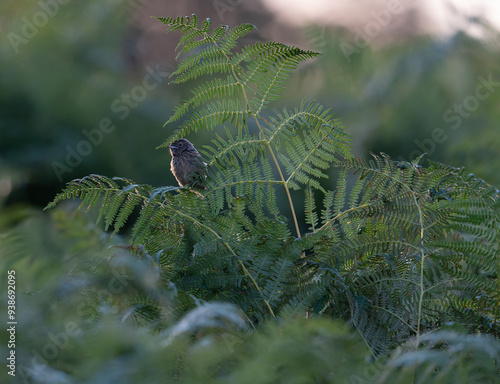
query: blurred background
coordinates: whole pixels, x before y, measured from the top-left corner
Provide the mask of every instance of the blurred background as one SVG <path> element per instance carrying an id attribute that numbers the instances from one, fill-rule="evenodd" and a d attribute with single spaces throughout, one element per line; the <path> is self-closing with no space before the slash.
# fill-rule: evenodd
<path id="1" fill-rule="evenodd" d="M 322 52 L 322 56 L 304 65 L 292 76 L 285 96 L 268 111 L 271 115 L 284 107 L 294 108 L 305 97 L 316 100 L 333 109 L 353 138 L 355 155 L 364 157 L 383 151 L 400 160 L 412 160 L 425 151 L 429 159 L 466 167 L 492 184 L 499 185 L 500 105 L 499 51 L 500 47 L 500 4 L 489 0 L 389 1 L 311 0 L 307 1 L 277 0 L 189 0 L 176 2 L 161 0 L 91 0 L 84 2 L 61 0 L 19 1 L 0 4 L 0 205 L 2 209 L 0 228 L 10 226 L 26 214 L 26 208 L 41 209 L 70 180 L 92 173 L 126 177 L 156 186 L 176 183 L 169 171 L 170 156 L 166 150 L 154 150 L 176 127 L 163 127 L 175 104 L 188 96 L 189 86 L 168 86 L 168 76 L 175 68 L 175 48 L 179 35 L 165 35 L 165 26 L 150 16 L 175 16 L 195 13 L 201 18 L 211 17 L 214 25 L 251 22 L 259 29 L 245 41 L 274 40 Z M 211 133 L 197 135 L 191 139 L 197 145 L 208 142 Z"/>

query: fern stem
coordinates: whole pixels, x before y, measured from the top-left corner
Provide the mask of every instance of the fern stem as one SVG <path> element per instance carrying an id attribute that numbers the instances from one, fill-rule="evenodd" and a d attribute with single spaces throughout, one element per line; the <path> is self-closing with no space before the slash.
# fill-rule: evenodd
<path id="1" fill-rule="evenodd" d="M 413 191 L 411 190 L 412 195 L 416 206 L 418 210 L 419 217 L 421 229 L 420 232 L 420 246 L 421 258 L 420 281 L 420 294 L 418 306 L 417 328 L 416 339 L 416 347 L 417 349 L 420 343 L 421 331 L 421 324 L 422 314 L 423 300 L 425 292 L 424 285 L 424 271 L 425 263 L 424 240 L 424 229 L 423 214 L 421 208 Z"/>
<path id="2" fill-rule="evenodd" d="M 375 360 L 376 360 L 378 356 L 375 353 L 370 346 L 370 345 L 367 339 L 363 333 L 360 329 L 356 324 L 355 328 L 358 333 L 362 339 L 364 343 L 368 346 L 368 350 L 370 353 L 374 361 Z"/>
<path id="3" fill-rule="evenodd" d="M 241 146 L 244 144 L 258 143 L 262 143 L 264 141 L 262 140 L 245 140 L 243 141 L 239 141 L 233 144 L 227 146 L 217 152 L 209 163 L 209 167 L 210 166 L 217 162 L 216 161 L 227 153 L 231 153 L 235 147 Z"/>
<path id="4" fill-rule="evenodd" d="M 275 315 L 273 310 L 269 303 L 264 297 L 264 295 L 262 291 L 256 281 L 250 273 L 242 261 L 239 259 L 234 251 L 227 242 L 221 240 L 222 242 L 230 251 L 235 257 L 242 268 L 245 274 L 247 275 L 258 291 L 267 307 L 272 317 L 275 318 Z"/>
<path id="5" fill-rule="evenodd" d="M 228 183 L 224 185 L 217 187 L 212 187 L 210 191 L 215 191 L 220 189 L 224 189 L 231 186 L 234 186 L 242 184 L 251 184 L 249 183 L 258 184 L 265 184 L 263 185 L 272 184 L 283 184 L 279 181 L 275 180 L 245 180 L 243 181 L 239 181 Z"/>
<path id="6" fill-rule="evenodd" d="M 264 294 L 258 284 L 254 278 L 250 273 L 244 264 L 237 256 L 235 252 L 228 242 L 222 239 L 222 237 L 218 233 L 208 226 L 200 222 L 192 217 L 181 212 L 177 210 L 174 211 L 181 216 L 186 218 L 194 223 L 199 226 L 210 232 L 220 240 L 227 249 L 228 249 L 238 262 L 242 268 L 245 274 L 251 281 L 254 285 L 261 296 L 269 311 L 272 317 L 274 318 L 276 317 L 273 310 L 268 301 L 264 298 Z"/>
<path id="7" fill-rule="evenodd" d="M 298 221 L 296 215 L 292 198 L 289 189 L 287 181 L 285 179 L 278 161 L 271 146 L 270 141 L 268 141 L 263 131 L 262 127 L 258 118 L 256 114 L 252 111 L 251 113 L 259 129 L 260 133 L 268 148 L 272 157 L 274 163 L 278 171 L 280 178 L 285 190 L 291 211 L 298 239 L 301 238 L 301 233 L 299 228 Z M 242 87 L 245 100 L 250 110 L 250 105 L 243 87 Z"/>
<path id="8" fill-rule="evenodd" d="M 328 226 L 333 222 L 337 220 L 341 217 L 353 211 L 364 208 L 368 207 L 372 204 L 365 203 L 367 204 L 365 204 L 355 207 L 349 209 L 340 213 L 330 220 L 325 223 L 322 227 L 318 229 L 318 232 L 322 230 Z"/>
<path id="9" fill-rule="evenodd" d="M 364 287 L 368 287 L 379 283 L 382 282 L 391 281 L 395 281 L 399 282 L 402 281 L 417 285 L 419 285 L 420 284 L 410 279 L 402 278 L 382 278 L 384 279 L 379 279 L 371 283 L 365 284 Z"/>
<path id="10" fill-rule="evenodd" d="M 287 180 L 285 181 L 288 183 L 302 166 L 310 157 L 316 149 L 320 147 L 325 140 L 335 128 L 335 127 L 336 126 L 332 125 L 325 135 L 323 135 L 322 139 L 318 141 L 314 150 L 310 150 L 307 156 L 303 159 L 301 163 L 297 165 L 296 169 L 292 172 L 290 174 Z"/>
<path id="11" fill-rule="evenodd" d="M 437 287 L 441 285 L 446 284 L 453 282 L 457 282 L 461 280 L 459 279 L 448 279 L 450 280 L 446 280 L 440 281 L 440 282 L 428 287 L 429 288 L 425 289 L 425 292 L 429 292 L 436 288 Z"/>
<path id="12" fill-rule="evenodd" d="M 272 157 L 275 164 L 278 170 L 281 181 L 285 189 L 289 203 L 294 223 L 298 239 L 301 238 L 301 235 L 296 215 L 292 198 L 289 189 L 287 181 L 285 180 L 281 169 L 270 144 L 265 137 L 257 118 L 254 115 L 254 117 L 257 122 L 260 131 L 267 145 Z"/>
<path id="13" fill-rule="evenodd" d="M 399 320 L 404 324 L 408 326 L 413 332 L 417 332 L 417 328 L 416 330 L 412 325 L 407 323 L 403 318 L 396 314 L 392 312 L 385 308 L 374 305 L 371 305 L 372 308 L 375 308 L 384 311 L 389 314 L 393 316 Z"/>
<path id="14" fill-rule="evenodd" d="M 249 112 L 254 119 L 259 129 L 262 138 L 265 142 L 269 150 L 274 163 L 278 171 L 281 181 L 282 185 L 284 186 L 293 219 L 296 232 L 298 238 L 301 238 L 301 235 L 296 215 L 292 198 L 289 189 L 288 184 L 284 177 L 279 163 L 275 155 L 269 140 L 266 137 L 264 133 L 256 112 L 253 111 L 247 96 L 244 84 L 241 83 L 235 71 L 234 65 L 231 65 L 232 74 L 237 81 L 240 85 L 245 102 Z M 229 57 L 224 53 L 223 53 L 229 64 L 230 62 Z"/>
<path id="15" fill-rule="evenodd" d="M 424 235 L 425 229 L 422 209 L 419 204 L 415 192 L 406 184 L 400 180 L 394 180 L 399 183 L 402 187 L 408 190 L 412 197 L 414 201 L 416 207 L 418 211 L 419 222 L 420 226 L 420 242 L 421 264 L 419 283 L 420 287 L 418 306 L 417 324 L 416 333 L 416 347 L 418 347 L 420 343 L 421 333 L 421 323 L 422 315 L 423 299 L 426 291 L 424 288 L 424 277 L 425 257 L 426 259 L 424 248 Z M 372 172 L 383 173 L 378 169 L 371 169 Z M 322 228 L 331 222 L 337 218 L 335 218 L 324 224 Z M 350 210 L 348 210 L 341 214 L 345 214 Z"/>

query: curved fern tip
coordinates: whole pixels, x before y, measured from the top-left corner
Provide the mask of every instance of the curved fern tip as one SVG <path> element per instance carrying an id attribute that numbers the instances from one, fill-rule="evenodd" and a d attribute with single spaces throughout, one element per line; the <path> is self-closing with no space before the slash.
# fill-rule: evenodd
<path id="1" fill-rule="evenodd" d="M 423 153 L 415 159 L 412 162 L 412 164 L 418 165 L 420 161 L 423 157 L 427 155 L 427 153 L 425 152 Z"/>
<path id="2" fill-rule="evenodd" d="M 43 211 L 45 211 L 54 207 L 55 205 L 55 203 L 53 202 L 51 202 L 47 204 L 43 209 Z"/>

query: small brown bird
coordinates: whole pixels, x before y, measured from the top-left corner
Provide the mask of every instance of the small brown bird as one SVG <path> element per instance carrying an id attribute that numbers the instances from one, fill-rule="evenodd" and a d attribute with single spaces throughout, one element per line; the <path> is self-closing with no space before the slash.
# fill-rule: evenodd
<path id="1" fill-rule="evenodd" d="M 187 185 L 200 189 L 206 189 L 203 183 L 205 177 L 206 163 L 202 161 L 201 156 L 192 144 L 186 139 L 181 138 L 171 143 L 168 147 L 172 156 L 171 165 L 171 171 L 181 187 Z"/>

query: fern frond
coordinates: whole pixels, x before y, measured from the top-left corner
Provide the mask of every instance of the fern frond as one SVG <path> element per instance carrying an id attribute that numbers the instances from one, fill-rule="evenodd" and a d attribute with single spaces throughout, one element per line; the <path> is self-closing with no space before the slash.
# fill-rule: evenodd
<path id="1" fill-rule="evenodd" d="M 186 101 L 182 104 L 174 108 L 174 113 L 165 124 L 166 125 L 178 120 L 186 114 L 189 110 L 189 109 L 197 107 L 210 100 L 217 99 L 232 98 L 238 96 L 241 90 L 239 85 L 230 75 L 227 80 L 215 79 L 199 86 L 193 90 L 194 96 Z"/>
<path id="2" fill-rule="evenodd" d="M 216 139 L 212 140 L 214 147 L 206 146 L 203 153 L 210 159 L 208 165 L 211 166 L 217 166 L 222 169 L 228 166 L 234 167 L 239 164 L 249 163 L 256 160 L 260 154 L 261 157 L 265 150 L 265 141 L 252 135 L 244 135 L 242 131 L 238 131 L 237 135 L 233 137 L 229 130 L 226 129 L 227 139 L 224 139 L 221 135 L 216 135 Z"/>
<path id="3" fill-rule="evenodd" d="M 238 127 L 244 127 L 246 119 L 249 115 L 250 111 L 241 105 L 238 100 L 225 100 L 225 99 L 220 102 L 212 102 L 201 108 L 197 111 L 192 113 L 185 123 L 182 124 L 170 137 L 162 146 L 165 146 L 174 141 L 180 138 L 188 136 L 191 132 L 195 132 L 209 130 L 214 130 L 218 127 L 227 122 Z"/>
<path id="4" fill-rule="evenodd" d="M 289 259 L 283 258 L 276 261 L 273 261 L 273 265 L 270 273 L 268 279 L 267 284 L 263 288 L 264 296 L 268 302 L 275 305 L 286 292 L 286 286 L 285 282 L 287 278 L 287 275 L 291 272 L 293 263 Z"/>
<path id="5" fill-rule="evenodd" d="M 253 75 L 252 81 L 255 85 L 255 96 L 251 101 L 252 109 L 257 116 L 269 102 L 278 98 L 281 93 L 285 88 L 285 82 L 289 75 L 298 65 L 301 62 L 318 55 L 318 53 L 310 51 L 306 51 L 299 48 L 286 46 L 277 51 L 262 68 L 259 62 L 260 69 L 248 68 Z M 243 82 L 247 82 L 250 79 L 243 79 Z"/>
<path id="6" fill-rule="evenodd" d="M 70 182 L 66 188 L 59 194 L 55 198 L 45 209 L 52 208 L 60 201 L 70 198 L 74 199 L 78 197 L 82 200 L 80 207 L 87 206 L 87 210 L 93 207 L 99 206 L 98 223 L 103 217 L 105 224 L 107 230 L 109 226 L 113 225 L 115 233 L 122 228 L 136 206 L 146 199 L 151 189 L 149 186 L 135 184 L 130 180 L 122 178 L 110 178 L 98 175 L 90 175 L 80 179 L 76 179 Z M 125 185 L 121 188 L 116 181 Z"/>
<path id="7" fill-rule="evenodd" d="M 305 192 L 305 205 L 304 212 L 306 217 L 305 222 L 311 226 L 309 229 L 314 232 L 318 224 L 318 216 L 316 212 L 316 205 L 313 190 L 309 185 Z"/>
<path id="8" fill-rule="evenodd" d="M 464 170 L 431 163 L 430 167 L 419 166 L 420 158 L 411 163 L 393 161 L 384 153 L 367 159 L 353 158 L 350 139 L 332 112 L 318 103 L 304 100 L 299 107 L 264 116 L 263 109 L 283 91 L 286 80 L 297 65 L 318 53 L 273 42 L 253 44 L 239 49 L 239 40 L 256 28 L 251 24 L 243 24 L 234 28 L 223 26 L 213 28 L 210 20 L 200 21 L 195 15 L 181 18 L 160 18 L 170 31 L 179 30 L 182 35 L 178 48 L 180 62 L 173 81 L 179 83 L 206 76 L 211 78 L 196 85 L 191 96 L 175 109 L 167 123 L 183 122 L 160 147 L 165 147 L 174 140 L 201 131 L 214 131 L 211 141 L 200 150 L 207 165 L 206 189 L 201 194 L 184 187 L 166 186 L 155 188 L 124 179 L 93 175 L 71 182 L 47 207 L 52 207 L 63 199 L 79 198 L 87 209 L 95 207 L 106 228 L 121 229 L 133 213 L 137 214 L 131 233 L 132 246 L 141 260 L 150 260 L 163 284 L 172 284 L 187 297 L 188 306 L 198 301 L 227 301 L 237 304 L 256 325 L 270 317 L 303 316 L 326 316 L 348 322 L 357 330 L 375 355 L 386 352 L 403 340 L 416 336 L 418 345 L 424 332 L 436 330 L 445 322 L 460 318 L 478 332 L 498 333 L 500 322 L 500 191 Z M 151 295 L 135 295 L 125 308 L 127 320 L 145 324 L 163 316 L 159 291 Z M 290 191 L 304 189 L 303 215 L 297 214 L 293 199 L 302 194 Z M 329 187 L 325 180 L 333 175 L 337 178 Z"/>
<path id="9" fill-rule="evenodd" d="M 268 142 L 278 149 L 278 157 L 288 174 L 285 180 L 287 186 L 293 189 L 299 189 L 301 184 L 309 184 L 315 188 L 322 190 L 318 179 L 328 177 L 323 171 L 336 162 L 336 154 L 347 154 L 349 145 L 338 121 L 334 119 L 328 110 L 323 111 L 321 106 L 313 102 L 308 104 L 304 103 L 292 113 L 285 110 L 283 114 L 270 119 L 264 130 L 266 134 Z"/>
<path id="10" fill-rule="evenodd" d="M 324 225 L 326 222 L 330 222 L 333 217 L 334 210 L 333 205 L 334 207 L 335 192 L 331 191 L 327 191 L 325 194 L 323 201 L 323 207 L 321 217 L 321 221 Z"/>
<path id="11" fill-rule="evenodd" d="M 249 33 L 257 29 L 254 24 L 244 23 L 229 29 L 227 33 L 223 37 L 220 46 L 221 51 L 227 55 L 230 54 L 231 50 L 236 46 L 237 40 L 245 36 Z"/>
<path id="12" fill-rule="evenodd" d="M 182 31 L 183 33 L 177 48 L 178 49 L 188 42 L 196 38 L 201 38 L 208 32 L 208 28 L 211 24 L 210 19 L 207 19 L 204 23 L 202 28 L 200 28 L 199 19 L 194 13 L 191 17 L 187 16 L 183 17 L 178 17 L 174 18 L 170 17 L 158 17 L 156 18 L 164 24 L 169 25 L 168 33 L 178 30 Z"/>

